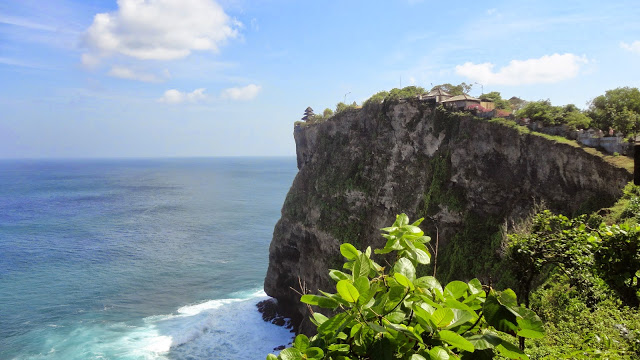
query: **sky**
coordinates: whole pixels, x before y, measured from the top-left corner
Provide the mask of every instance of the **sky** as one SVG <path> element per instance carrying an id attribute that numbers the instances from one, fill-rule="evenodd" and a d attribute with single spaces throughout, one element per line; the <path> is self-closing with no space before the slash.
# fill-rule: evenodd
<path id="1" fill-rule="evenodd" d="M 505 99 L 515 95 L 526 100 L 548 99 L 555 105 L 573 104 L 586 109 L 590 100 L 608 90 L 623 86 L 640 87 L 640 7 L 636 1 L 519 1 L 343 0 L 337 1 L 243 0 L 1 0 L 0 5 L 0 158 L 103 158 L 229 156 L 294 156 L 293 125 L 310 105 L 318 114 L 342 101 L 360 103 L 378 91 L 413 85 L 429 88 L 440 83 L 472 83 L 471 96 L 498 90 Z"/>

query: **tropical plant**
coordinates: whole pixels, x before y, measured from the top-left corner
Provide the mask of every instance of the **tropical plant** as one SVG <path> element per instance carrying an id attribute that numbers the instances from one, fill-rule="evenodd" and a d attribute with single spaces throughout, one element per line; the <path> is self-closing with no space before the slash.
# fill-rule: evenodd
<path id="1" fill-rule="evenodd" d="M 410 224 L 406 214 L 397 215 L 393 225 L 382 230 L 387 241 L 384 248 L 376 250 L 375 254 L 388 256 L 395 251 L 395 262 L 387 268 L 380 265 L 371 258 L 371 247 L 362 252 L 349 243 L 340 245 L 340 252 L 347 260 L 342 270 L 329 269 L 329 275 L 336 283 L 336 293 L 323 292 L 319 295 L 304 294 L 300 301 L 310 305 L 335 311 L 335 315 L 329 317 L 317 312 L 312 313 L 311 321 L 317 326 L 317 334 L 309 338 L 302 334 L 296 336 L 292 347 L 282 350 L 278 356 L 269 353 L 267 360 L 320 359 L 399 359 L 415 360 L 460 358 L 465 359 L 486 359 L 498 354 L 511 359 L 528 359 L 523 351 L 506 339 L 512 336 L 527 338 L 541 338 L 544 334 L 543 324 L 534 312 L 518 305 L 515 293 L 509 289 L 500 292 L 483 285 L 476 278 L 468 282 L 454 281 L 443 287 L 433 276 L 416 277 L 416 267 L 430 263 L 430 254 L 425 244 L 430 240 L 418 226 L 423 219 Z"/>

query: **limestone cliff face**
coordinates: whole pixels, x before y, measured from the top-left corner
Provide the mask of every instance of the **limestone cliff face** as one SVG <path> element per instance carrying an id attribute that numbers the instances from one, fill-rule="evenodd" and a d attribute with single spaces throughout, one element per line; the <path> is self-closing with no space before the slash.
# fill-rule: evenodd
<path id="1" fill-rule="evenodd" d="M 269 266 L 265 282 L 265 292 L 277 299 L 283 312 L 294 319 L 302 332 L 313 332 L 305 307 L 298 302 L 301 285 L 314 294 L 318 289 L 335 292 L 335 288 L 327 273 L 328 268 L 341 268 L 340 243 L 349 242 L 362 249 L 367 246 L 380 247 L 384 244 L 378 229 L 392 223 L 396 214 L 404 212 L 412 219 L 427 216 L 422 227 L 435 239 L 436 227 L 439 235 L 438 275 L 449 280 L 470 278 L 472 274 L 490 276 L 493 269 L 482 261 L 498 255 L 501 225 L 508 226 L 528 214 L 536 203 L 543 203 L 550 209 L 570 215 L 611 205 L 620 194 L 623 186 L 632 179 L 632 174 L 578 148 L 519 131 L 501 124 L 450 113 L 416 101 L 396 101 L 343 112 L 320 124 L 294 128 L 299 172 L 286 198 L 270 247 Z"/>

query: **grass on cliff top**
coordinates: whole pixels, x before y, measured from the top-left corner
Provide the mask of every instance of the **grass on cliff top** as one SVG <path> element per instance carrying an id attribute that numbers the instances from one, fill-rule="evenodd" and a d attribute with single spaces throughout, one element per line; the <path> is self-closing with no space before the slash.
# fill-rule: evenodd
<path id="1" fill-rule="evenodd" d="M 630 172 L 633 172 L 634 168 L 634 162 L 632 158 L 621 155 L 608 155 L 603 153 L 595 148 L 587 147 L 580 145 L 577 141 L 568 139 L 560 136 L 556 136 L 533 131 L 526 127 L 519 125 L 514 121 L 501 118 L 493 118 L 488 121 L 492 123 L 495 123 L 515 129 L 521 134 L 530 134 L 536 136 L 542 137 L 553 142 L 565 144 L 581 149 L 589 154 L 597 156 L 617 167 L 625 169 Z"/>

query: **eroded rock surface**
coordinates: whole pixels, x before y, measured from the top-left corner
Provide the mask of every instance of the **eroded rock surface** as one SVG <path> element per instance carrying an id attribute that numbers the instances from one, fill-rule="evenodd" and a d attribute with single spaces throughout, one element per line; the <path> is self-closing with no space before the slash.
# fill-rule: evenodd
<path id="1" fill-rule="evenodd" d="M 367 246 L 381 247 L 383 242 L 378 229 L 391 224 L 398 213 L 407 213 L 411 219 L 427 216 L 422 226 L 434 239 L 437 226 L 439 237 L 438 275 L 448 280 L 468 278 L 471 270 L 477 275 L 491 276 L 491 266 L 472 262 L 499 255 L 495 238 L 488 235 L 500 232 L 500 226 L 509 226 L 530 213 L 535 204 L 543 202 L 549 209 L 570 215 L 611 205 L 620 194 L 623 186 L 632 179 L 632 174 L 578 148 L 530 134 L 523 134 L 507 126 L 439 110 L 431 105 L 414 101 L 384 103 L 357 110 L 347 110 L 320 124 L 294 128 L 299 171 L 287 196 L 270 247 L 269 266 L 265 282 L 265 292 L 278 300 L 280 311 L 291 318 L 301 332 L 313 333 L 313 326 L 307 319 L 308 311 L 295 291 L 317 293 L 318 289 L 335 292 L 335 286 L 328 276 L 327 268 L 340 269 L 343 263 L 338 246 L 345 241 L 363 249 Z M 450 260 L 457 258 L 467 259 L 462 265 Z"/>

